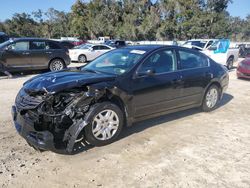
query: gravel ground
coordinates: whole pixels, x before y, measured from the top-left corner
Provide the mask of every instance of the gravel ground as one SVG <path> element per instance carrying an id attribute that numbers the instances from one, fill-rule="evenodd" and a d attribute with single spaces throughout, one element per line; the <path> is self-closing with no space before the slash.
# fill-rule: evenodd
<path id="1" fill-rule="evenodd" d="M 189 110 L 138 123 L 134 126 L 124 130 L 120 140 L 108 146 L 93 148 L 73 156 L 61 155 L 50 152 L 39 152 L 28 146 L 24 140 L 16 132 L 13 126 L 10 110 L 16 95 L 24 82 L 35 75 L 24 75 L 14 79 L 6 79 L 1 75 L 0 80 L 0 178 L 0 187 L 34 187 L 38 188 L 51 187 L 55 188 L 70 187 L 193 187 L 250 187 L 250 106 L 250 81 L 236 79 L 235 70 L 230 72 L 230 85 L 218 109 L 210 113 L 204 113 L 196 109 Z"/>

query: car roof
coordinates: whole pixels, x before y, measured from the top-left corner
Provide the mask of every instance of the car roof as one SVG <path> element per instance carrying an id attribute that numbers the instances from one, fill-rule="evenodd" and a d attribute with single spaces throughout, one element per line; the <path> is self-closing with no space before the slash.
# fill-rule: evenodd
<path id="1" fill-rule="evenodd" d="M 169 45 L 135 45 L 131 46 L 127 46 L 122 48 L 125 49 L 138 50 L 142 50 L 147 52 L 150 51 L 151 51 L 164 47 L 172 47 Z"/>
<path id="2" fill-rule="evenodd" d="M 34 38 L 26 37 L 24 38 L 12 38 L 13 41 L 31 41 L 35 40 L 42 41 L 46 41 L 50 40 L 51 41 L 55 41 L 53 40 L 42 38 Z"/>

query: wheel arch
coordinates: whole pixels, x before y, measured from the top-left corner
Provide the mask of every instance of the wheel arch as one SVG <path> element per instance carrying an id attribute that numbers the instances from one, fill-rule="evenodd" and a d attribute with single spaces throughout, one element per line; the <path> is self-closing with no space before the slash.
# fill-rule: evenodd
<path id="1" fill-rule="evenodd" d="M 48 68 L 50 68 L 50 65 L 52 61 L 58 59 L 63 60 L 61 61 L 65 64 L 63 65 L 66 66 L 66 64 L 63 58 L 59 57 L 55 57 L 51 59 L 50 60 L 48 64 Z"/>
<path id="2" fill-rule="evenodd" d="M 100 98 L 97 102 L 110 102 L 116 105 L 120 108 L 123 113 L 124 117 L 124 121 L 125 125 L 127 124 L 128 114 L 128 110 L 126 106 L 124 101 L 118 96 L 111 93 L 109 94 L 108 92 L 107 94 Z"/>
<path id="3" fill-rule="evenodd" d="M 233 62 L 235 58 L 234 55 L 230 55 L 227 60 L 227 62 L 231 59 L 233 59 Z"/>
<path id="4" fill-rule="evenodd" d="M 221 97 L 222 91 L 222 87 L 219 81 L 217 80 L 213 80 L 215 81 L 210 82 L 205 89 L 205 90 L 203 94 L 203 95 L 201 103 L 203 101 L 206 94 L 208 90 L 212 85 L 216 85 L 219 89 L 220 90 L 219 97 L 220 99 Z"/>

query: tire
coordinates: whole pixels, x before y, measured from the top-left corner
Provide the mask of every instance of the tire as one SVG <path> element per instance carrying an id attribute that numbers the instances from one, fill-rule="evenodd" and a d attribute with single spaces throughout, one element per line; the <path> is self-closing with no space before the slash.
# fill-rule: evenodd
<path id="1" fill-rule="evenodd" d="M 213 111 L 216 107 L 218 103 L 220 96 L 221 93 L 219 88 L 215 85 L 211 85 L 206 92 L 203 100 L 202 106 L 202 110 L 206 112 L 208 112 Z"/>
<path id="2" fill-rule="evenodd" d="M 233 67 L 234 59 L 235 58 L 231 57 L 227 60 L 227 66 L 228 70 L 231 70 Z"/>
<path id="3" fill-rule="evenodd" d="M 87 61 L 87 59 L 85 55 L 79 55 L 78 60 L 79 63 L 86 63 Z"/>
<path id="4" fill-rule="evenodd" d="M 86 115 L 84 120 L 91 123 L 84 128 L 85 136 L 86 141 L 92 145 L 97 146 L 103 146 L 111 143 L 115 141 L 119 135 L 123 127 L 124 123 L 124 115 L 120 108 L 116 105 L 112 103 L 108 102 L 101 102 L 103 103 L 98 103 L 92 106 L 89 111 Z M 113 122 L 113 124 L 111 124 L 111 123 L 111 118 Z M 109 118 L 103 116 L 109 116 Z M 100 122 L 100 124 L 97 123 Z"/>
<path id="5" fill-rule="evenodd" d="M 55 59 L 51 61 L 49 65 L 49 66 L 50 71 L 54 72 L 52 71 L 58 71 L 64 69 L 66 67 L 64 61 L 60 59 Z"/>

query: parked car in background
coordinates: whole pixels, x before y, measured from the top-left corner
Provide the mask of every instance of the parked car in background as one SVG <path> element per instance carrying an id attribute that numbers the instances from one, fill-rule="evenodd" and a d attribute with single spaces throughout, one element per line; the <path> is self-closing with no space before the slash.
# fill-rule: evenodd
<path id="1" fill-rule="evenodd" d="M 191 108 L 198 107 L 207 112 L 214 110 L 228 86 L 229 78 L 226 68 L 198 51 L 175 46 L 150 46 L 132 46 L 113 50 L 99 57 L 87 65 L 77 68 L 68 69 L 54 73 L 43 74 L 35 77 L 26 82 L 16 97 L 15 104 L 12 108 L 12 115 L 16 129 L 21 136 L 31 145 L 38 149 L 47 150 L 63 153 L 73 153 L 75 144 L 87 143 L 96 146 L 101 146 L 109 144 L 115 141 L 120 134 L 124 126 L 130 126 L 135 122 Z"/>
<path id="2" fill-rule="evenodd" d="M 240 44 L 239 47 L 239 57 L 243 58 L 248 57 L 250 56 L 250 45 L 248 44 Z"/>
<path id="3" fill-rule="evenodd" d="M 205 50 L 211 46 L 216 40 L 217 39 L 191 39 L 193 40 L 189 40 L 185 42 L 182 46 L 185 47 L 194 49 L 202 51 L 203 50 Z"/>
<path id="4" fill-rule="evenodd" d="M 75 46 L 72 42 L 68 41 L 59 41 L 60 44 L 64 47 L 68 49 L 71 49 L 75 47 Z"/>
<path id="5" fill-rule="evenodd" d="M 111 47 L 103 44 L 95 44 L 97 45 L 91 44 L 85 44 L 80 46 L 79 46 L 69 50 L 69 54 L 71 59 L 71 61 L 76 61 L 80 63 L 85 63 L 93 60 L 99 56 L 109 51 L 115 49 Z"/>
<path id="6" fill-rule="evenodd" d="M 86 43 L 86 41 L 81 39 L 77 39 L 79 40 L 72 41 L 73 45 L 76 46 L 82 45 Z"/>
<path id="7" fill-rule="evenodd" d="M 0 45 L 0 61 L 4 64 L 7 69 L 11 71 L 28 70 L 34 70 L 49 69 L 52 71 L 56 71 L 61 70 L 67 67 L 70 63 L 69 51 L 62 46 L 58 42 L 46 39 L 34 38 L 16 38 L 18 39 L 9 40 L 1 44 Z"/>
<path id="8" fill-rule="evenodd" d="M 248 58 L 247 58 L 242 61 L 238 64 L 237 71 L 237 77 L 240 78 L 245 78 L 250 79 L 250 57 Z"/>
<path id="9" fill-rule="evenodd" d="M 74 45 L 74 46 L 78 46 L 86 43 L 86 41 L 77 37 L 60 37 L 62 38 L 58 41 L 64 42 L 68 42 Z"/>
<path id="10" fill-rule="evenodd" d="M 210 47 L 205 50 L 201 51 L 205 54 L 211 58 L 218 63 L 219 63 L 227 67 L 229 70 L 233 68 L 234 64 L 238 59 L 239 55 L 239 48 L 238 48 L 231 46 L 230 45 L 230 40 L 226 39 L 218 39 L 220 40 L 216 40 Z"/>
<path id="11" fill-rule="evenodd" d="M 9 36 L 5 33 L 4 32 L 0 32 L 0 44 L 8 40 L 9 40 Z"/>
<path id="12" fill-rule="evenodd" d="M 105 44 L 114 48 L 119 48 L 127 46 L 126 45 L 126 41 L 122 40 L 109 40 L 105 42 Z"/>

